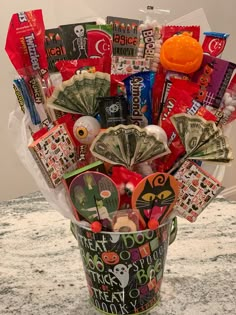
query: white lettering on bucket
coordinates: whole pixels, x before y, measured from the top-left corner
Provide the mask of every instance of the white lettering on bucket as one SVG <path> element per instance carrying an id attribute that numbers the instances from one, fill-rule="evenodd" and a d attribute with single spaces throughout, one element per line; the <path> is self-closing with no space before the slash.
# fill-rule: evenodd
<path id="1" fill-rule="evenodd" d="M 106 248 L 107 240 L 106 240 L 104 235 L 102 235 L 102 240 L 96 240 L 96 242 L 93 241 L 95 240 L 89 239 L 87 238 L 79 234 L 78 233 L 78 238 L 79 236 L 81 243 L 84 245 L 82 246 L 91 250 L 91 251 L 98 252 L 98 251 L 102 252 L 106 252 L 107 250 Z"/>
<path id="2" fill-rule="evenodd" d="M 123 241 L 124 241 L 126 248 L 133 248 L 135 244 L 139 244 L 140 245 L 144 243 L 146 239 L 149 240 L 153 238 L 154 231 L 151 231 L 143 233 L 139 233 L 132 235 L 126 234 L 128 235 L 123 235 L 121 236 Z"/>
<path id="3" fill-rule="evenodd" d="M 124 299 L 124 295 L 123 291 L 119 292 L 113 292 L 111 296 L 109 298 L 109 293 L 105 291 L 102 291 L 96 288 L 92 287 L 91 287 L 93 291 L 96 298 L 100 300 L 104 301 L 108 303 L 113 303 L 117 302 L 118 303 Z"/>
<path id="4" fill-rule="evenodd" d="M 117 280 L 117 278 L 109 273 L 105 275 L 103 275 L 91 270 L 88 270 L 88 271 L 94 282 L 100 283 L 102 284 L 106 284 L 112 286 L 112 287 L 117 285 L 120 283 Z"/>
<path id="5" fill-rule="evenodd" d="M 106 304 L 103 302 L 101 303 L 97 300 L 95 300 L 94 303 L 97 308 L 104 311 L 105 312 L 111 314 L 123 314 L 121 315 L 129 314 L 126 304 L 120 304 L 116 306 L 117 305 L 111 304 Z"/>

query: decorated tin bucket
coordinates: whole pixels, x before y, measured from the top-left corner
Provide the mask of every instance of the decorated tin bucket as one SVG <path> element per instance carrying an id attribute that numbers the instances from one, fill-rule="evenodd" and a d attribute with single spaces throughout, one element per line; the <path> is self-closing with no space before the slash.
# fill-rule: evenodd
<path id="1" fill-rule="evenodd" d="M 145 313 L 156 305 L 160 298 L 160 289 L 163 277 L 165 262 L 169 243 L 171 236 L 173 242 L 176 232 L 172 219 L 155 230 L 149 230 L 134 232 L 118 232 L 108 232 L 94 233 L 89 229 L 81 225 L 77 225 L 73 227 L 73 232 L 78 240 L 82 259 L 89 292 L 90 301 L 97 310 L 106 314 L 138 314 Z"/>

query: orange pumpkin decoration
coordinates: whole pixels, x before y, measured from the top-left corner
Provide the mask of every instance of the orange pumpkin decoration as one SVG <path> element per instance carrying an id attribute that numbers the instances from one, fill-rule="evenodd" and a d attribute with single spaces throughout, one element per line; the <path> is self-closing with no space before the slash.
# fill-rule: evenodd
<path id="1" fill-rule="evenodd" d="M 163 44 L 161 48 L 160 57 L 160 61 L 163 67 L 167 70 L 169 70 L 183 73 L 188 74 L 192 73 L 199 69 L 201 65 L 203 57 L 203 50 L 201 44 L 188 33 L 185 32 L 179 35 L 176 35 L 166 40 Z"/>
<path id="2" fill-rule="evenodd" d="M 119 255 L 115 252 L 103 252 L 101 257 L 105 264 L 112 265 L 114 265 L 118 263 L 120 259 Z"/>

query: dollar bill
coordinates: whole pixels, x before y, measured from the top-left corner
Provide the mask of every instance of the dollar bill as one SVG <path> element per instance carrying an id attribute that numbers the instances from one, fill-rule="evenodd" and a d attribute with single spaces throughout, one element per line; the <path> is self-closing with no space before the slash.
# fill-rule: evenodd
<path id="1" fill-rule="evenodd" d="M 122 149 L 122 151 L 124 159 L 126 162 L 127 167 L 130 167 L 132 163 L 131 162 L 133 158 L 135 153 L 135 149 L 137 144 L 137 131 L 135 128 L 135 126 L 130 128 L 129 129 L 124 126 L 120 125 L 117 129 L 115 126 L 115 134 L 119 140 L 119 143 Z"/>
<path id="2" fill-rule="evenodd" d="M 119 145 L 121 149 L 121 153 L 123 157 L 126 162 L 127 167 L 131 167 L 134 165 L 150 159 L 157 155 L 161 154 L 165 152 L 165 145 L 161 142 L 157 140 L 155 136 L 147 134 L 146 130 L 141 129 L 137 126 L 133 125 L 134 126 L 119 126 L 114 128 L 115 130 L 114 134 L 119 140 Z"/>
<path id="3" fill-rule="evenodd" d="M 208 142 L 222 134 L 219 128 L 218 129 L 215 123 L 211 121 L 207 121 L 203 118 L 199 116 L 193 116 L 186 114 L 178 114 L 171 117 L 171 120 L 177 131 L 183 143 L 188 154 L 194 151 L 200 147 L 204 144 Z"/>
<path id="4" fill-rule="evenodd" d="M 126 164 L 121 157 L 119 153 L 119 148 L 114 149 L 114 146 L 112 150 L 110 146 L 110 145 L 105 144 L 101 139 L 97 139 L 93 146 L 90 147 L 90 149 L 94 156 L 101 160 L 105 161 L 111 164 L 116 164 L 126 166 Z"/>
<path id="5" fill-rule="evenodd" d="M 189 153 L 193 151 L 194 149 L 198 147 L 200 140 L 203 135 L 206 123 L 207 122 L 200 117 L 198 116 L 193 116 L 186 114 L 177 114 L 173 116 L 172 115 L 171 120 L 178 133 L 180 137 L 181 141 L 185 147 L 186 152 Z"/>
<path id="6" fill-rule="evenodd" d="M 77 80 L 77 76 L 74 76 L 72 79 L 64 82 L 63 81 L 64 93 L 69 96 L 68 97 L 72 102 L 76 104 L 77 109 L 77 113 L 80 113 L 85 115 L 89 113 L 87 111 L 86 108 L 85 100 L 83 94 L 84 85 L 83 87 L 84 82 L 83 82 L 82 78 L 79 80 Z"/>
<path id="7" fill-rule="evenodd" d="M 74 76 L 69 80 L 65 81 L 58 87 L 56 87 L 52 95 L 48 100 L 48 106 L 54 108 L 61 110 L 66 112 L 79 113 L 83 115 L 89 115 L 94 116 L 98 111 L 97 101 L 97 97 L 109 95 L 110 87 L 110 75 L 108 74 L 99 72 L 93 73 L 85 72 Z"/>
<path id="8" fill-rule="evenodd" d="M 224 137 L 225 136 L 218 136 L 217 138 L 210 140 L 212 141 L 207 142 L 199 147 L 199 148 L 192 153 L 195 155 L 206 155 L 211 154 L 220 150 L 224 150 L 224 149 L 229 147 L 229 145 L 228 143 Z"/>
<path id="9" fill-rule="evenodd" d="M 129 163 L 126 151 L 128 149 L 124 146 L 126 146 L 123 130 L 118 130 L 115 128 L 109 130 L 109 134 L 107 137 L 110 139 L 114 139 L 110 141 L 112 143 L 109 145 L 119 151 L 119 155 L 123 162 L 126 166 L 130 164 Z M 112 147 L 111 149 L 113 150 Z"/>
<path id="10" fill-rule="evenodd" d="M 226 137 L 223 136 L 219 136 L 219 137 L 202 146 L 192 154 L 191 153 L 191 158 L 198 158 L 202 160 L 214 160 L 216 161 L 221 160 L 225 160 L 229 161 L 233 159 L 233 153 L 231 148 L 230 147 Z"/>
<path id="11" fill-rule="evenodd" d="M 74 81 L 74 77 L 68 81 L 64 81 L 59 87 L 56 87 L 52 95 L 48 100 L 48 106 L 51 107 L 67 112 L 80 113 L 84 113 L 84 111 L 86 115 L 85 108 L 83 105 L 83 101 L 80 96 L 78 92 L 77 87 Z"/>
<path id="12" fill-rule="evenodd" d="M 202 134 L 200 138 L 199 145 L 200 145 L 208 141 L 213 137 L 217 137 L 222 134 L 222 131 L 218 128 L 217 127 L 214 122 L 210 121 L 206 121 L 205 127 Z M 199 117 L 199 118 L 203 119 L 200 117 Z"/>
<path id="13" fill-rule="evenodd" d="M 163 142 L 157 139 L 155 136 L 151 135 L 146 135 L 146 136 L 142 141 L 139 152 L 138 153 L 136 157 L 135 164 L 141 163 L 152 159 L 160 157 L 169 153 L 170 153 L 170 151 L 167 145 Z"/>
<path id="14" fill-rule="evenodd" d="M 83 73 L 83 90 L 81 91 L 85 100 L 85 104 L 87 111 L 90 114 L 88 115 L 93 115 L 95 114 L 94 107 L 94 101 L 96 98 L 97 92 L 95 88 L 95 73 L 90 73 L 87 72 Z"/>
<path id="15" fill-rule="evenodd" d="M 96 96 L 94 99 L 93 107 L 95 112 L 97 113 L 98 111 L 98 105 L 97 98 L 102 97 L 109 96 L 110 94 L 110 75 L 106 73 L 96 72 L 95 75 L 96 75 L 95 82 Z"/>
<path id="16" fill-rule="evenodd" d="M 47 106 L 50 108 L 52 108 L 60 110 L 66 112 L 77 113 L 77 107 L 65 96 L 64 92 L 58 89 L 56 91 L 56 88 L 50 98 L 47 99 Z"/>
<path id="17" fill-rule="evenodd" d="M 85 87 L 84 77 L 84 73 L 81 74 L 73 76 L 74 86 L 75 87 L 74 94 L 75 96 L 78 100 L 80 113 L 84 115 L 88 115 L 89 113 L 89 111 L 87 107 L 87 104 L 89 96 L 90 95 L 86 95 L 84 91 Z"/>
<path id="18" fill-rule="evenodd" d="M 123 165 L 128 168 L 132 168 L 133 165 L 152 159 L 152 158 L 161 156 L 165 154 L 170 153 L 170 151 L 165 143 L 163 143 L 159 140 L 153 135 L 148 134 L 146 130 L 142 129 L 137 126 L 133 125 L 123 126 L 125 125 L 117 125 L 119 126 L 109 128 L 103 133 L 96 137 L 90 148 L 91 152 L 97 157 L 102 160 L 106 161 L 112 164 L 118 164 Z"/>
<path id="19" fill-rule="evenodd" d="M 102 160 L 112 164 L 118 164 L 127 167 L 127 161 L 125 157 L 125 154 L 123 145 L 124 141 L 121 137 L 121 135 L 116 134 L 116 129 L 112 128 L 108 128 L 106 131 L 97 136 L 93 143 L 91 145 L 90 149 L 93 155 Z"/>

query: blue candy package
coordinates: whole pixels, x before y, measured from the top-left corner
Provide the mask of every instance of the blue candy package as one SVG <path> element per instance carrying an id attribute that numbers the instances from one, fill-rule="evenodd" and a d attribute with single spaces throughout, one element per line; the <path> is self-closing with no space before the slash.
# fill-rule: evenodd
<path id="1" fill-rule="evenodd" d="M 154 83 L 155 76 L 155 72 L 149 72 L 140 72 L 132 75 L 128 77 L 123 81 L 125 85 L 127 97 L 127 100 L 129 104 L 130 119 L 130 123 L 143 127 L 149 124 L 152 124 L 152 87 Z"/>

